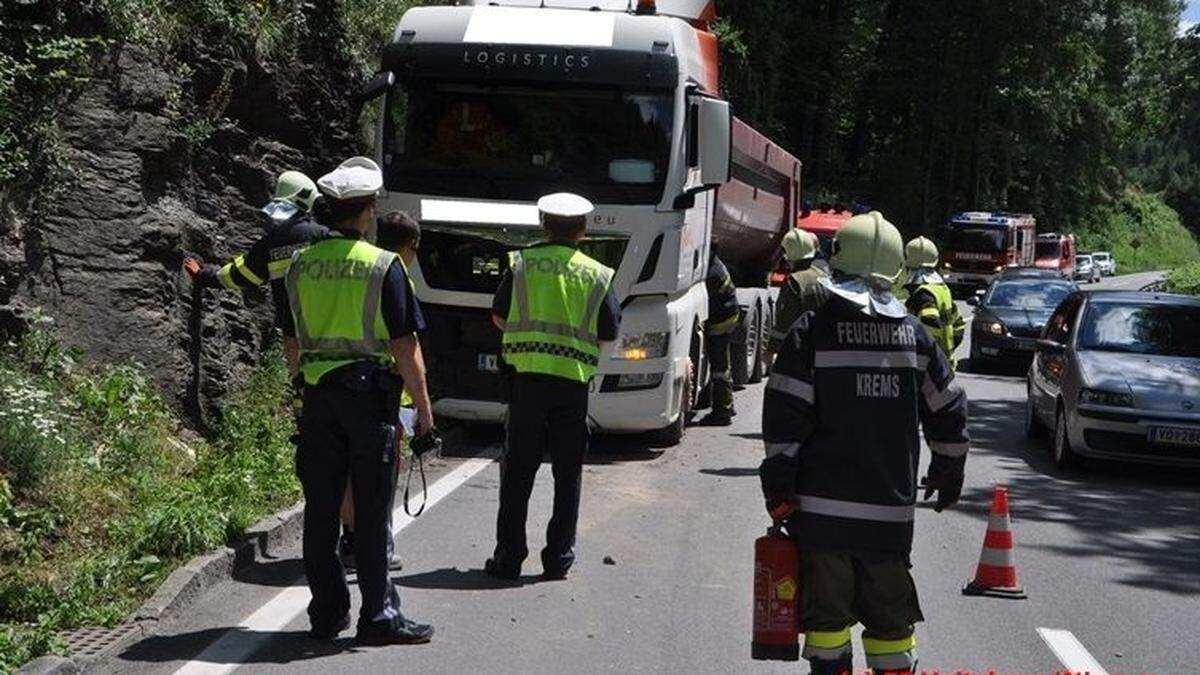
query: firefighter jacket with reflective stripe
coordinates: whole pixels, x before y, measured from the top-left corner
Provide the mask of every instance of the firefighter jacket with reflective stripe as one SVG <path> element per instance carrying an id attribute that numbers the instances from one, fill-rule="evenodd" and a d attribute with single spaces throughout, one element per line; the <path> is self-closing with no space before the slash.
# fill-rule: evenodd
<path id="1" fill-rule="evenodd" d="M 613 277 L 614 271 L 570 246 L 551 244 L 538 246 L 511 253 L 512 293 L 502 344 L 504 360 L 517 372 L 550 375 L 581 383 L 590 382 L 599 364 L 598 316 Z"/>
<path id="2" fill-rule="evenodd" d="M 708 308 L 709 314 L 706 330 L 711 334 L 722 334 L 730 332 L 735 328 L 740 317 L 740 309 L 737 299 L 735 286 L 728 269 L 716 254 L 712 252 L 705 280 L 708 297 Z"/>
<path id="3" fill-rule="evenodd" d="M 308 213 L 301 213 L 284 223 L 272 226 L 263 236 L 258 239 L 244 255 L 239 255 L 223 266 L 210 265 L 205 267 L 198 278 L 200 285 L 208 287 L 220 287 L 235 290 L 270 284 L 277 317 L 289 311 L 286 291 L 283 280 L 293 255 L 313 242 L 328 236 L 330 230 L 312 219 Z"/>
<path id="4" fill-rule="evenodd" d="M 344 365 L 358 361 L 371 360 L 386 364 L 391 362 L 387 329 L 381 310 L 382 290 L 389 267 L 399 259 L 396 254 L 380 249 L 367 242 L 334 235 L 294 254 L 286 276 L 286 286 L 300 350 L 301 371 L 307 384 L 316 386 L 324 375 Z"/>
<path id="5" fill-rule="evenodd" d="M 961 342 L 965 332 L 965 323 L 958 310 L 948 286 L 944 284 L 926 283 L 913 290 L 906 304 L 910 313 L 917 317 L 950 359 L 952 366 L 956 363 L 954 351 Z"/>
<path id="6" fill-rule="evenodd" d="M 829 296 L 829 292 L 820 280 L 828 275 L 814 266 L 791 274 L 780 291 L 777 304 L 775 324 L 769 336 L 768 348 L 771 353 L 777 353 L 792 324 L 801 316 L 822 306 Z"/>
<path id="7" fill-rule="evenodd" d="M 792 498 L 798 513 L 792 527 L 802 547 L 887 556 L 907 556 L 911 549 L 920 447 L 918 430 L 921 426 L 935 462 L 961 472 L 968 448 L 966 421 L 967 401 L 944 354 L 915 317 L 892 318 L 866 315 L 854 303 L 833 295 L 821 309 L 798 318 L 783 343 L 764 394 L 763 429 L 766 457 L 760 468 L 763 491 L 768 500 Z"/>

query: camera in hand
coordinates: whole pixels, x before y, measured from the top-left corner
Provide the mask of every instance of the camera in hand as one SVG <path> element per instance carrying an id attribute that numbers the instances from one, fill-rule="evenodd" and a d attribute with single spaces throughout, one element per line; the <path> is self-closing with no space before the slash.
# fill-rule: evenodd
<path id="1" fill-rule="evenodd" d="M 432 429 L 419 436 L 414 437 L 410 442 L 410 447 L 411 451 L 415 457 L 420 457 L 430 450 L 439 450 L 442 444 L 442 440 L 436 429 Z"/>

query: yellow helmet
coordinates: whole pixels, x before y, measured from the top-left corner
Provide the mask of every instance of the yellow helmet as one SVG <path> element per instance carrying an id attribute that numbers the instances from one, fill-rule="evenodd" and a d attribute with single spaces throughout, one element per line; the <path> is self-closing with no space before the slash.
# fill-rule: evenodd
<path id="1" fill-rule="evenodd" d="M 814 258 L 816 250 L 813 239 L 808 232 L 792 228 L 784 237 L 782 243 L 784 254 L 789 262 L 794 263 Z"/>
<path id="2" fill-rule="evenodd" d="M 285 171 L 278 177 L 273 198 L 280 201 L 287 201 L 305 211 L 311 211 L 318 194 L 318 190 L 316 184 L 304 174 L 297 171 Z"/>
<path id="3" fill-rule="evenodd" d="M 939 260 L 939 253 L 935 244 L 929 239 L 925 237 L 919 237 L 909 241 L 905 248 L 906 263 L 909 268 L 930 267 L 936 267 Z"/>
<path id="4" fill-rule="evenodd" d="M 876 210 L 849 219 L 838 231 L 834 239 L 831 263 L 832 268 L 843 273 L 863 278 L 881 285 L 891 285 L 900 277 L 904 268 L 904 245 L 901 233 Z"/>

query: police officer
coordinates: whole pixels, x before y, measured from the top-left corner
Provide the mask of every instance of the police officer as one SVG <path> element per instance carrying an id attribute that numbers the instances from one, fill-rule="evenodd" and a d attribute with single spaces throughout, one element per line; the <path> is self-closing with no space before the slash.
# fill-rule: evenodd
<path id="1" fill-rule="evenodd" d="M 918 318 L 949 357 L 952 367 L 956 366 L 955 350 L 962 341 L 965 331 L 965 323 L 953 299 L 952 293 L 936 269 L 939 259 L 938 250 L 932 241 L 924 237 L 918 237 L 907 244 L 905 249 L 906 265 L 909 269 L 909 276 L 905 284 L 910 296 L 906 303 L 909 312 Z"/>
<path id="2" fill-rule="evenodd" d="M 356 523 L 355 551 L 362 602 L 355 641 L 365 645 L 427 643 L 434 629 L 411 621 L 400 613 L 398 595 L 389 578 L 387 566 L 388 511 L 395 486 L 396 436 L 395 421 L 401 385 L 411 390 L 417 410 L 417 434 L 432 429 L 431 407 L 425 383 L 423 360 L 415 332 L 424 328 L 420 310 L 410 291 L 405 269 L 395 253 L 379 249 L 364 239 L 375 224 L 375 198 L 382 185 L 382 173 L 372 160 L 355 156 L 317 181 L 328 201 L 332 235 L 295 254 L 285 279 L 293 320 L 284 325 L 290 366 L 299 372 L 303 394 L 297 469 L 305 494 L 304 565 L 312 598 L 308 610 L 313 638 L 331 639 L 349 625 L 350 598 L 338 550 L 338 509 L 348 476 L 353 480 Z"/>
<path id="3" fill-rule="evenodd" d="M 213 287 L 239 290 L 270 283 L 277 325 L 282 325 L 290 312 L 283 280 L 294 253 L 327 234 L 329 229 L 313 220 L 312 211 L 319 196 L 317 187 L 305 174 L 295 171 L 286 171 L 279 175 L 272 200 L 261 210 L 266 231 L 251 247 L 248 252 L 223 265 L 202 265 L 194 258 L 185 259 L 184 268 L 200 287 Z"/>
<path id="4" fill-rule="evenodd" d="M 540 552 L 544 579 L 564 579 L 573 563 L 581 485 L 582 463 L 588 447 L 588 384 L 597 369 L 601 345 L 616 339 L 621 309 L 611 286 L 613 271 L 578 250 L 593 204 L 576 194 L 558 193 L 541 198 L 537 204 L 548 241 L 510 254 L 510 271 L 503 277 L 492 306 L 493 320 L 503 332 L 503 358 L 514 374 L 508 409 L 506 444 L 502 460 L 496 547 L 484 570 L 490 575 L 501 579 L 517 579 L 528 551 L 525 532 L 528 504 L 536 474 L 546 452 L 550 454 L 554 480 L 553 514 L 547 527 L 545 548 Z"/>
<path id="5" fill-rule="evenodd" d="M 794 229 L 786 234 L 782 243 L 785 258 L 792 272 L 780 290 L 776 310 L 776 320 L 768 339 L 768 354 L 773 355 L 777 353 L 792 324 L 802 315 L 823 305 L 829 295 L 822 281 L 828 275 L 813 264 L 817 249 L 816 235 L 802 230 Z"/>
<path id="6" fill-rule="evenodd" d="M 762 424 L 766 456 L 759 469 L 768 512 L 777 521 L 786 521 L 801 550 L 802 621 L 806 631 L 803 655 L 818 674 L 852 672 L 851 626 L 862 622 L 867 665 L 877 673 L 907 673 L 916 667 L 914 623 L 923 620 L 909 566 L 913 533 L 920 445 L 917 428 L 922 427 L 933 456 L 924 483 L 926 500 L 936 491 L 938 512 L 958 501 L 968 446 L 966 426 L 967 402 L 943 351 L 889 290 L 904 270 L 904 246 L 899 232 L 876 211 L 851 218 L 836 235 L 831 263 L 834 272 L 827 304 L 801 317 L 787 334 L 765 392 Z"/>
<path id="7" fill-rule="evenodd" d="M 392 211 L 379 219 L 377 233 L 377 245 L 382 249 L 396 253 L 407 270 L 415 260 L 420 241 L 420 225 L 411 215 L 403 211 Z M 339 552 L 345 569 L 356 569 L 354 531 L 354 505 L 352 484 L 348 483 L 341 506 L 341 516 L 343 524 L 343 532 L 339 545 Z M 388 539 L 389 569 L 398 570 L 403 568 L 402 561 L 396 553 L 394 547 L 394 540 L 390 535 Z M 406 388 L 401 397 L 400 404 L 402 408 L 412 408 L 414 403 L 409 391 Z M 415 297 L 415 291 L 409 284 L 410 297 Z M 400 468 L 397 462 L 396 471 Z"/>
<path id="8" fill-rule="evenodd" d="M 705 426 L 729 426 L 735 413 L 730 365 L 730 341 L 740 319 L 740 309 L 736 295 L 736 287 L 726 266 L 716 253 L 711 251 L 705 282 L 708 299 L 708 320 L 705 325 L 705 349 L 710 368 L 712 393 L 712 411 L 698 423 Z"/>

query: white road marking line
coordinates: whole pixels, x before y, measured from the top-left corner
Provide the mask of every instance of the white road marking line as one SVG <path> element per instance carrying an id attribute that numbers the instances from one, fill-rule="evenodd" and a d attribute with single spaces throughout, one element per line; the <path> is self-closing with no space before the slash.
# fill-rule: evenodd
<path id="1" fill-rule="evenodd" d="M 1067 671 L 1083 673 L 1090 675 L 1108 675 L 1105 670 L 1070 631 L 1057 629 L 1044 628 L 1038 627 L 1037 631 Z"/>
<path id="2" fill-rule="evenodd" d="M 307 586 L 290 586 L 281 591 L 243 621 L 228 631 L 191 660 L 175 671 L 176 675 L 223 675 L 238 668 L 271 637 L 271 633 L 280 631 L 306 609 L 310 596 Z M 431 507 L 493 463 L 493 453 L 488 452 L 487 456 L 479 455 L 464 462 L 429 487 L 427 507 Z M 402 506 L 397 506 L 393 513 L 393 535 L 411 524 L 414 519 L 405 514 Z"/>

